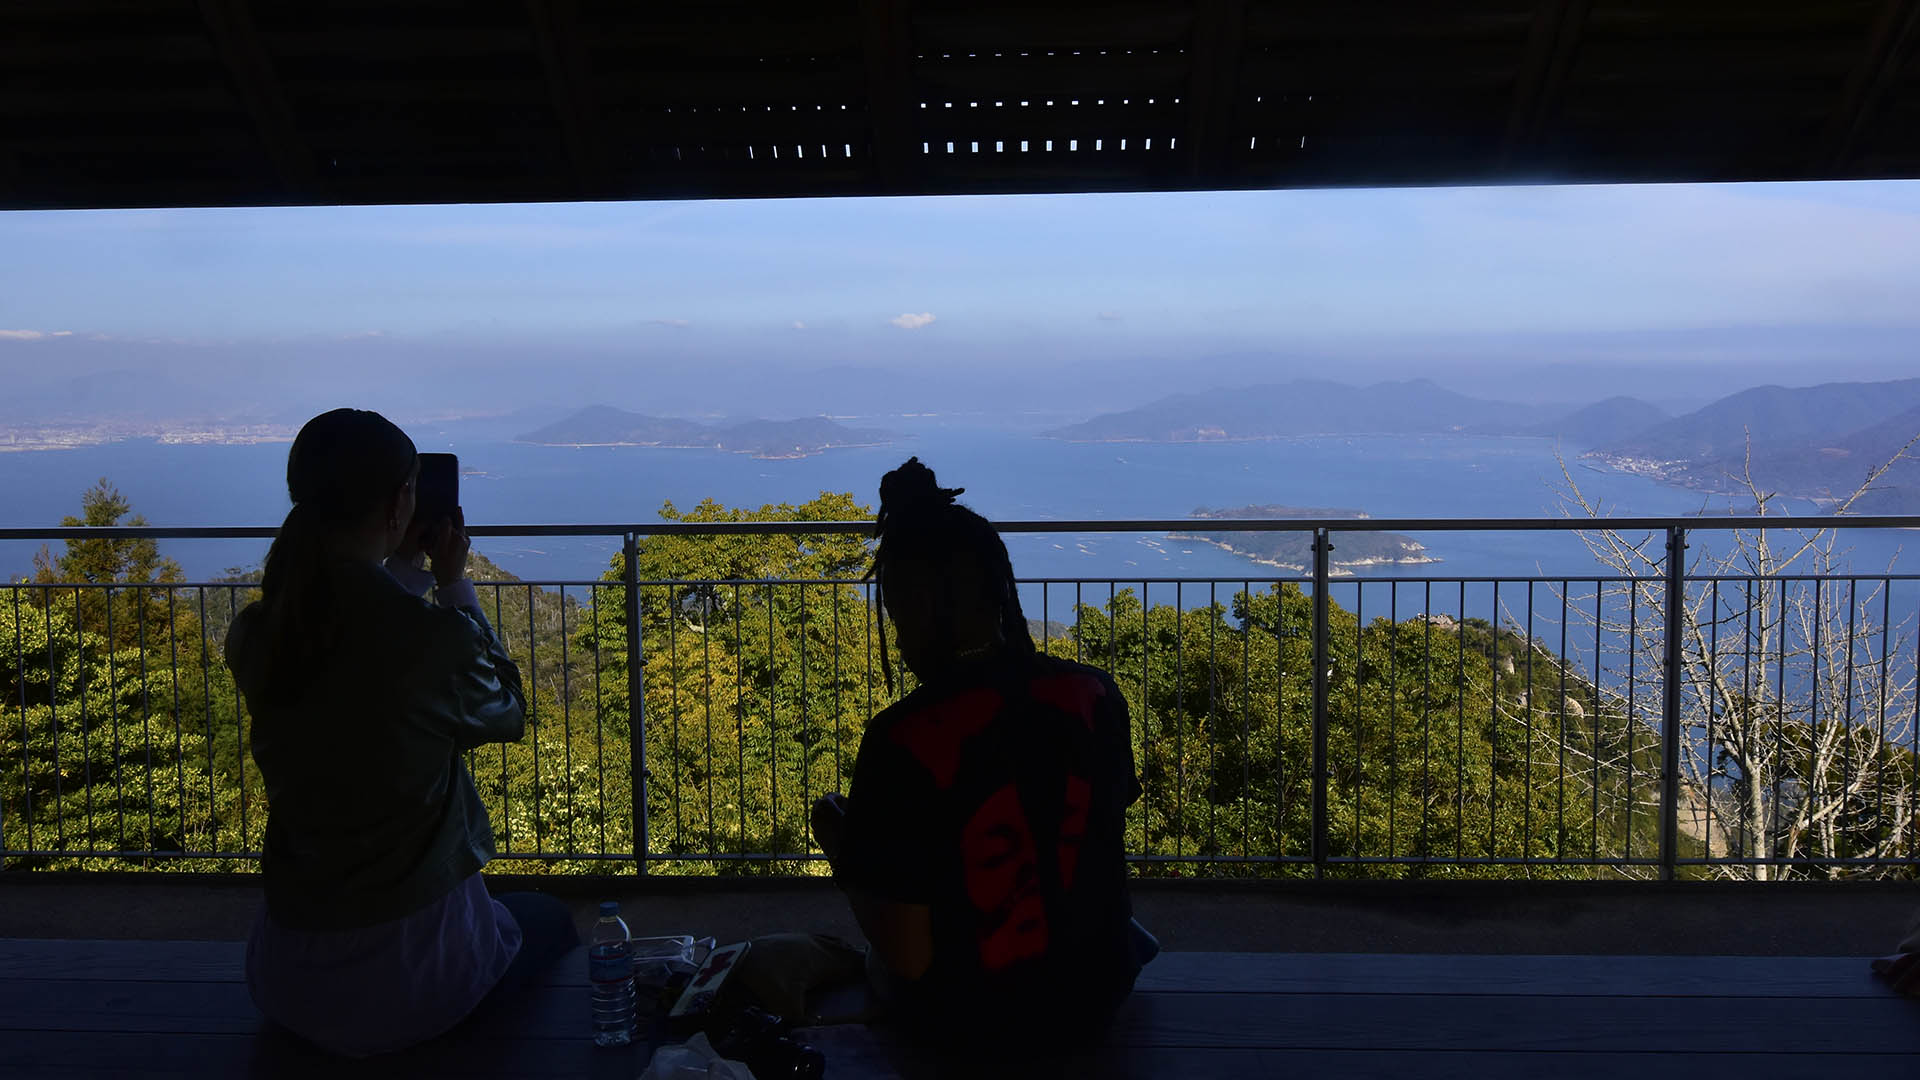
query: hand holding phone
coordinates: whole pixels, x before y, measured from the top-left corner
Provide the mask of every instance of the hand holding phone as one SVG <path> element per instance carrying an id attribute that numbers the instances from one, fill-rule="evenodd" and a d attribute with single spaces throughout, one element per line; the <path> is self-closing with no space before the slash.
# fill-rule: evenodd
<path id="1" fill-rule="evenodd" d="M 464 527 L 464 513 L 457 505 L 449 517 L 430 527 L 430 531 L 422 538 L 422 550 L 431 558 L 431 567 L 436 583 L 444 586 L 464 578 L 471 543 Z"/>

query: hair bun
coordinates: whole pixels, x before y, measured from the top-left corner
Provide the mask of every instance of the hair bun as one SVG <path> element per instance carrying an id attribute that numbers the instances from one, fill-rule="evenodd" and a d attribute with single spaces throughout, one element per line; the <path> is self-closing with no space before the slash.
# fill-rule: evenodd
<path id="1" fill-rule="evenodd" d="M 914 456 L 897 468 L 883 475 L 880 486 L 881 505 L 877 527 L 883 527 L 888 520 L 901 515 L 912 515 L 953 505 L 959 495 L 964 494 L 965 488 L 943 488 L 938 486 L 934 472 Z"/>

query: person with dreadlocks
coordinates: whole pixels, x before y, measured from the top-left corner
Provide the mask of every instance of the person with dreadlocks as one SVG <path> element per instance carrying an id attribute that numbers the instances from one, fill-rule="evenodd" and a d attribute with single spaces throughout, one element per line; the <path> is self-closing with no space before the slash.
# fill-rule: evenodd
<path id="1" fill-rule="evenodd" d="M 872 573 L 881 628 L 891 620 L 900 657 L 919 683 L 912 692 L 873 718 L 864 734 L 848 796 L 829 795 L 814 805 L 813 829 L 869 940 L 869 979 L 896 1019 L 936 1040 L 1058 1043 L 1103 1030 L 1156 946 L 1131 918 L 1123 844 L 1123 813 L 1139 796 L 1126 703 L 1107 672 L 1038 653 L 1029 632 L 1006 546 L 988 521 L 955 501 L 964 489 L 940 488 L 931 469 L 914 457 L 882 478 Z M 883 673 L 891 690 L 894 674 L 882 648 Z"/>

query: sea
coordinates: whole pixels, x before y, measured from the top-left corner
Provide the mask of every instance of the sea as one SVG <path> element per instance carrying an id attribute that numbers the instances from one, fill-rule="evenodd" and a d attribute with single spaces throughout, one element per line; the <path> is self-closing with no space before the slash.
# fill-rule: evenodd
<path id="1" fill-rule="evenodd" d="M 1551 439 L 1466 436 L 1351 436 L 1189 444 L 1071 443 L 984 425 L 890 418 L 886 426 L 904 436 L 888 446 L 834 450 L 794 460 L 767 460 L 716 451 L 617 447 L 547 447 L 426 429 L 413 432 L 422 450 L 455 451 L 463 462 L 462 499 L 469 522 L 496 525 L 563 523 L 645 524 L 669 501 L 684 509 L 710 497 L 733 507 L 804 501 L 823 491 L 847 492 L 872 505 L 882 473 L 914 454 L 933 467 L 944 485 L 966 487 L 962 501 L 993 519 L 1051 520 L 1181 518 L 1198 509 L 1266 504 L 1350 508 L 1377 517 L 1559 517 L 1569 488 Z M 129 441 L 74 449 L 0 454 L 0 527 L 49 527 L 78 510 L 81 491 L 103 477 L 117 486 L 151 525 L 162 526 L 277 525 L 288 506 L 283 483 L 287 444 L 203 445 Z M 1171 540 L 1166 534 L 1063 533 L 1009 536 L 1017 574 L 1028 578 L 1257 580 L 1297 575 L 1200 542 Z M 1362 568 L 1364 578 L 1447 578 L 1591 575 L 1604 572 L 1572 533 L 1490 532 L 1413 533 L 1437 563 Z M 1729 501 L 1596 466 L 1569 453 L 1567 472 L 1587 500 L 1611 515 L 1679 515 L 1725 511 Z M 528 580 L 574 581 L 598 578 L 618 548 L 617 539 L 488 538 L 478 547 L 511 573 Z M 193 580 L 256 564 L 265 556 L 265 541 L 192 539 L 162 543 Z M 1850 564 L 1862 573 L 1920 569 L 1920 559 L 1902 553 L 1920 533 L 1855 531 L 1840 539 Z M 0 570 L 15 580 L 29 569 L 36 542 L 0 541 Z M 1703 527 L 1694 543 L 1711 547 L 1714 535 Z M 1797 501 L 1791 513 L 1814 514 L 1818 507 Z"/>

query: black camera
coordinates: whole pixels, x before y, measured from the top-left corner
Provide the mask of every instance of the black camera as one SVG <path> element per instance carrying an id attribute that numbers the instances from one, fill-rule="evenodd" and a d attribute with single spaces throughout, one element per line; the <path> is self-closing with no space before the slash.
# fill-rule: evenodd
<path id="1" fill-rule="evenodd" d="M 712 1042 L 715 1050 L 720 1056 L 744 1063 L 758 1080 L 818 1080 L 825 1074 L 826 1058 L 820 1051 L 797 1041 L 789 1036 L 791 1026 L 782 1018 L 755 1007 L 749 1007 L 740 1011 Z"/>

